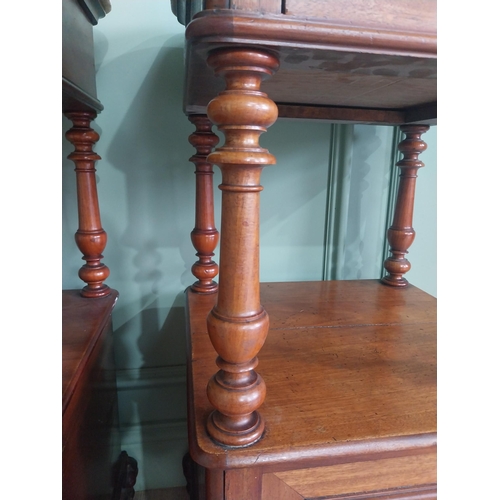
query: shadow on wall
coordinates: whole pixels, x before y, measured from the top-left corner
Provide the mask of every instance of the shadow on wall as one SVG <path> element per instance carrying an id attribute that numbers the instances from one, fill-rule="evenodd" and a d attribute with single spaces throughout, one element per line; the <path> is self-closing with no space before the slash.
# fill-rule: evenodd
<path id="1" fill-rule="evenodd" d="M 187 437 L 187 410 L 185 364 L 179 365 L 179 360 L 184 361 L 186 352 L 184 308 L 180 307 L 173 307 L 167 310 L 162 308 L 155 301 L 116 331 L 116 338 L 119 343 L 123 332 L 130 328 L 141 328 L 141 334 L 137 344 L 144 362 L 140 369 L 123 371 L 119 383 L 119 410 L 121 426 L 122 447 L 139 461 L 140 469 L 137 484 L 138 489 L 155 489 L 184 485 L 185 481 L 182 470 L 182 458 L 188 450 Z M 155 365 L 159 360 L 163 361 L 161 366 Z"/>
<path id="2" fill-rule="evenodd" d="M 187 158 L 193 153 L 187 139 L 192 127 L 182 112 L 183 92 L 182 88 L 183 48 L 162 47 L 129 107 L 106 153 L 108 161 L 123 172 L 126 183 L 127 215 L 128 225 L 120 240 L 120 245 L 135 250 L 136 256 L 133 261 L 135 268 L 134 280 L 138 283 L 147 285 L 148 293 L 156 293 L 170 283 L 171 277 L 167 276 L 159 249 L 169 248 L 179 252 L 184 262 L 184 269 L 177 269 L 178 274 L 182 273 L 182 283 L 187 286 L 190 282 L 190 269 L 193 259 L 193 252 L 188 235 L 193 218 L 192 202 L 194 195 L 193 169 Z M 119 75 L 146 57 L 146 50 L 137 50 L 113 61 L 106 69 Z M 190 221 L 190 226 L 183 223 L 186 219 Z"/>
<path id="3" fill-rule="evenodd" d="M 122 176 L 125 201 L 123 214 L 109 214 L 114 223 L 105 224 L 110 227 L 123 220 L 126 224 L 120 231 L 107 231 L 117 256 L 111 271 L 122 275 L 119 306 L 127 310 L 128 318 L 115 329 L 115 355 L 120 371 L 119 390 L 120 419 L 124 449 L 139 461 L 138 489 L 150 489 L 183 484 L 182 457 L 187 450 L 185 368 L 186 351 L 184 309 L 174 305 L 183 302 L 183 289 L 193 281 L 190 269 L 195 259 L 189 236 L 194 220 L 194 169 L 187 159 L 194 153 L 187 139 L 193 128 L 182 112 L 183 90 L 183 41 L 179 41 L 179 47 L 172 47 L 172 40 L 160 49 L 149 39 L 150 48 L 139 48 L 100 66 L 102 86 L 116 86 L 101 89 L 107 96 L 105 110 L 115 131 L 103 156 Z M 147 75 L 133 70 L 148 67 Z"/>
<path id="4" fill-rule="evenodd" d="M 366 276 L 365 263 L 363 258 L 365 241 L 364 237 L 367 212 L 362 209 L 363 198 L 370 188 L 370 183 L 367 179 L 372 167 L 369 161 L 370 156 L 381 147 L 382 142 L 377 133 L 376 127 L 372 126 L 361 128 L 354 126 L 354 135 L 353 160 L 351 175 L 350 190 L 348 212 L 348 224 L 345 242 L 346 245 L 344 267 L 342 271 L 343 279 L 378 278 L 378 268 L 375 276 Z M 378 245 L 383 248 L 383 231 Z M 375 245 L 374 241 L 369 241 L 369 245 Z"/>

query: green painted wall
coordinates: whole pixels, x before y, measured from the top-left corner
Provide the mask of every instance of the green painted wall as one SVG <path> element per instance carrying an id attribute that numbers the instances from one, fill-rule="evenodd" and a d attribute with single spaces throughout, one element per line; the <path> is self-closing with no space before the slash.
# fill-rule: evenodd
<path id="1" fill-rule="evenodd" d="M 195 258 L 189 235 L 194 223 L 194 167 L 187 159 L 195 152 L 186 139 L 194 130 L 182 111 L 183 55 L 183 28 L 171 13 L 169 3 L 163 0 L 122 0 L 113 4 L 113 11 L 94 28 L 98 94 L 105 108 L 93 125 L 102 136 L 95 149 L 103 159 L 97 164 L 98 186 L 102 223 L 109 236 L 104 261 L 112 271 L 107 283 L 121 293 L 113 318 L 115 330 L 115 353 L 118 375 L 122 446 L 140 462 L 137 490 L 183 485 L 181 459 L 188 446 L 185 419 L 185 353 L 183 291 L 193 280 L 189 270 Z M 338 132 L 328 123 L 279 120 L 261 139 L 277 158 L 277 165 L 265 169 L 262 176 L 261 217 L 261 281 L 321 280 L 323 275 L 327 202 L 332 192 L 326 188 L 332 172 L 332 145 Z M 356 126 L 352 130 L 352 154 L 339 158 L 349 175 L 339 188 L 344 201 L 346 228 L 335 235 L 343 250 L 339 272 L 342 279 L 379 278 L 383 259 L 385 217 L 388 210 L 393 128 Z M 409 280 L 436 296 L 436 128 L 428 133 L 429 150 L 421 156 L 427 167 L 420 172 L 414 223 L 418 236 L 408 255 L 413 265 Z M 72 147 L 63 139 L 63 288 L 81 288 L 77 273 L 82 261 L 73 239 L 77 224 L 74 171 L 72 163 L 65 159 Z M 220 193 L 216 190 L 216 214 L 220 214 Z M 63 132 L 69 128 L 69 121 L 63 118 Z M 216 168 L 215 185 L 221 180 Z"/>

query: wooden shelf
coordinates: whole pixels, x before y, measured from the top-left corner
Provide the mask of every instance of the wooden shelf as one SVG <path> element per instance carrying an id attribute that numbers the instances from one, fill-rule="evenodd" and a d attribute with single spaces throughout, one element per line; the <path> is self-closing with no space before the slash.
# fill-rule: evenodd
<path id="1" fill-rule="evenodd" d="M 216 294 L 198 294 L 187 291 L 190 344 L 189 358 L 190 448 L 196 462 L 208 468 L 261 467 L 279 470 L 399 456 L 414 456 L 435 451 L 436 437 L 436 299 L 413 286 L 403 289 L 388 287 L 375 280 L 331 281 L 299 283 L 261 283 L 261 300 L 271 320 L 268 337 L 259 354 L 258 371 L 267 385 L 267 396 L 260 410 L 266 424 L 266 431 L 262 439 L 250 447 L 230 450 L 214 443 L 207 434 L 205 425 L 212 408 L 206 396 L 206 382 L 217 370 L 215 363 L 217 355 L 211 344 L 206 328 L 206 316 L 216 300 Z"/>
<path id="2" fill-rule="evenodd" d="M 82 297 L 79 290 L 62 290 L 62 404 L 64 413 L 74 395 L 82 376 L 90 367 L 94 350 L 103 340 L 103 335 L 111 320 L 111 314 L 118 297 L 118 292 L 114 291 L 106 297 L 90 300 Z"/>
<path id="3" fill-rule="evenodd" d="M 424 6 L 409 2 L 379 2 L 379 6 L 392 13 L 385 17 L 361 7 L 357 13 L 347 1 L 335 9 L 340 16 L 318 18 L 258 13 L 238 10 L 203 11 L 198 13 L 186 28 L 186 71 L 184 109 L 187 114 L 204 114 L 209 101 L 224 89 L 224 81 L 216 76 L 206 61 L 209 52 L 222 47 L 264 48 L 279 57 L 280 66 L 272 78 L 263 80 L 261 89 L 279 106 L 279 116 L 289 118 L 324 119 L 334 122 L 376 123 L 394 125 L 420 122 L 434 125 L 437 121 L 437 40 L 435 28 L 435 6 L 431 0 Z M 394 15 L 399 6 L 406 10 L 406 16 Z M 358 24 L 353 24 L 353 17 L 358 14 Z M 308 8 L 315 2 L 307 2 Z"/>

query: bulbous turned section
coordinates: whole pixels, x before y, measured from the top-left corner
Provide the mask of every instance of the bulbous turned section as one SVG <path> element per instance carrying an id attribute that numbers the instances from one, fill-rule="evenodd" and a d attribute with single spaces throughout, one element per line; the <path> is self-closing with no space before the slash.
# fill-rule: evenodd
<path id="1" fill-rule="evenodd" d="M 189 136 L 189 141 L 196 149 L 196 154 L 191 157 L 190 161 L 195 164 L 196 185 L 195 226 L 191 234 L 192 243 L 197 252 L 198 261 L 194 263 L 191 269 L 197 280 L 190 288 L 195 291 L 201 293 L 212 293 L 217 291 L 218 286 L 214 279 L 218 273 L 218 266 L 212 259 L 214 252 L 219 240 L 219 234 L 215 226 L 214 218 L 213 173 L 212 164 L 207 161 L 207 156 L 218 143 L 219 139 L 212 131 L 212 124 L 206 115 L 190 115 L 189 120 L 196 126 L 196 131 Z"/>
<path id="2" fill-rule="evenodd" d="M 219 357 L 216 362 L 221 369 L 211 379 L 207 387 L 208 400 L 219 408 L 211 414 L 207 423 L 208 430 L 213 439 L 222 444 L 227 444 L 228 436 L 232 437 L 230 446 L 238 447 L 251 444 L 260 438 L 265 428 L 264 421 L 255 409 L 261 406 L 265 398 L 266 388 L 262 377 L 252 369 L 257 365 L 256 357 L 246 363 L 238 363 L 234 364 L 228 363 Z"/>
<path id="3" fill-rule="evenodd" d="M 426 150 L 427 146 L 421 137 L 430 127 L 426 125 L 405 125 L 400 128 L 406 135 L 405 139 L 398 145 L 398 149 L 403 153 L 403 159 L 396 164 L 401 170 L 397 201 L 393 223 L 388 230 L 387 235 L 392 255 L 384 262 L 384 266 L 388 273 L 382 280 L 384 284 L 396 287 L 407 287 L 408 281 L 402 276 L 410 270 L 411 264 L 405 257 L 415 237 L 415 232 L 412 226 L 417 170 L 425 165 L 418 158 L 421 153 Z"/>
<path id="4" fill-rule="evenodd" d="M 260 91 L 261 81 L 274 73 L 280 64 L 273 54 L 257 49 L 232 48 L 213 51 L 208 58 L 208 64 L 226 80 L 226 89 L 210 102 L 207 108 L 207 116 L 224 133 L 225 143 L 209 155 L 207 160 L 220 166 L 222 174 L 222 207 L 219 290 L 217 303 L 207 318 L 208 332 L 213 345 L 219 356 L 217 363 L 220 369 L 211 379 L 207 388 L 207 395 L 215 410 L 208 419 L 207 430 L 212 439 L 220 444 L 232 447 L 247 446 L 262 438 L 265 422 L 257 410 L 265 399 L 266 389 L 264 381 L 254 370 L 258 363 L 257 355 L 265 341 L 269 326 L 268 316 L 260 303 L 259 262 L 259 232 L 260 176 L 263 166 L 276 163 L 275 157 L 259 145 L 260 135 L 276 121 L 278 113 L 275 103 Z"/>
<path id="5" fill-rule="evenodd" d="M 279 65 L 278 59 L 270 53 L 251 49 L 220 49 L 211 53 L 208 59 L 208 64 L 214 68 L 216 74 L 223 76 L 226 82 L 226 89 L 210 102 L 207 108 L 207 113 L 211 121 L 225 134 L 225 144 L 209 155 L 208 159 L 212 164 L 251 165 L 268 165 L 276 163 L 275 157 L 259 145 L 259 136 L 275 123 L 278 116 L 277 105 L 260 90 L 261 81 L 270 76 L 278 69 Z"/>
<path id="6" fill-rule="evenodd" d="M 82 296 L 90 298 L 103 297 L 109 295 L 110 289 L 104 282 L 110 274 L 109 268 L 101 262 L 107 241 L 107 236 L 101 225 L 95 173 L 95 162 L 101 159 L 93 150 L 93 146 L 99 139 L 99 135 L 90 126 L 91 121 L 96 117 L 95 113 L 87 112 L 68 112 L 64 114 L 72 121 L 73 126 L 66 134 L 66 138 L 74 145 L 75 150 L 67 157 L 75 163 L 79 227 L 75 235 L 75 241 L 86 262 L 79 271 L 79 277 L 88 284 L 81 291 Z"/>

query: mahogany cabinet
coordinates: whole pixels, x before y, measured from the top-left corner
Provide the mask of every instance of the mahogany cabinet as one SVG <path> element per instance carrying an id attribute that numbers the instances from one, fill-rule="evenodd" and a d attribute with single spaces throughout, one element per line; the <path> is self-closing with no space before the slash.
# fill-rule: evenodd
<path id="1" fill-rule="evenodd" d="M 185 82 L 184 109 L 195 129 L 189 139 L 197 151 L 192 157 L 196 175 L 196 221 L 191 237 L 198 257 L 192 268 L 196 281 L 187 292 L 189 437 L 190 455 L 199 468 L 190 491 L 208 499 L 419 499 L 436 497 L 436 299 L 408 283 L 405 276 L 411 265 L 405 257 L 416 234 L 411 224 L 420 153 L 426 150 L 425 133 L 437 120 L 436 65 L 436 0 L 206 0 L 194 1 L 172 0 L 172 10 L 186 27 Z M 391 254 L 384 264 L 387 274 L 382 280 L 276 283 L 259 283 L 259 215 L 260 175 L 264 166 L 276 164 L 272 151 L 260 147 L 259 138 L 279 117 L 399 126 L 406 136 L 399 145 L 401 177 L 393 222 L 387 234 Z M 219 264 L 212 259 L 220 236 L 213 217 L 213 164 L 222 170 L 222 207 Z M 222 132 L 226 141 L 219 145 L 211 126 Z"/>

